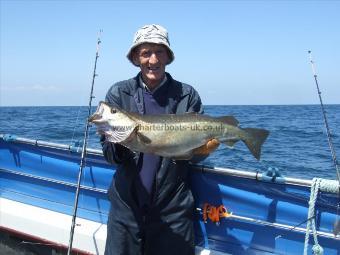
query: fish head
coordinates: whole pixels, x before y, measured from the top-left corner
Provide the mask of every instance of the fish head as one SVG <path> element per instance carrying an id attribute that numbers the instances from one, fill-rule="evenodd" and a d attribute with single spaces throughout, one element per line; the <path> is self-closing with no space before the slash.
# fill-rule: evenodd
<path id="1" fill-rule="evenodd" d="M 117 107 L 111 106 L 104 102 L 100 102 L 95 113 L 89 118 L 89 122 L 90 122 L 96 125 L 99 133 L 104 133 L 100 131 L 103 131 L 115 129 L 114 130 L 120 129 L 121 130 L 126 129 L 128 130 L 135 127 L 136 125 L 135 121 L 125 112 Z"/>
<path id="2" fill-rule="evenodd" d="M 89 122 L 96 124 L 100 124 L 106 122 L 110 119 L 112 119 L 117 118 L 116 113 L 120 112 L 119 111 L 118 108 L 114 107 L 110 107 L 107 103 L 103 102 L 100 102 L 97 108 L 95 113 L 89 118 Z"/>

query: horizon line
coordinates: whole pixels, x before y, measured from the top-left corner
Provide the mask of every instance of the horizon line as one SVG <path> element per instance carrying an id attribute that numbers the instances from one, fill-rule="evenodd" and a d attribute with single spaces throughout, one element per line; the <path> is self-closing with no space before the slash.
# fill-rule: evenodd
<path id="1" fill-rule="evenodd" d="M 206 106 L 303 106 L 320 105 L 320 103 L 307 103 L 305 104 L 203 104 L 204 108 Z M 2 107 L 88 107 L 88 105 L 0 105 L 0 109 Z M 340 105 L 340 104 L 336 103 L 328 103 L 326 104 L 323 105 Z M 96 107 L 96 105 L 92 105 L 92 107 Z"/>

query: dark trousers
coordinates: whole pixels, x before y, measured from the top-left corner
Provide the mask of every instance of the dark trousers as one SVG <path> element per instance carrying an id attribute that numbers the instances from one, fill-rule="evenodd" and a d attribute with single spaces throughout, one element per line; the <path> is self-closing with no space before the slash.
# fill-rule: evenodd
<path id="1" fill-rule="evenodd" d="M 178 194 L 182 201 L 180 203 L 167 205 L 165 210 L 160 213 L 156 207 L 144 214 L 142 210 L 133 209 L 122 200 L 114 187 L 113 188 L 110 195 L 111 205 L 107 227 L 107 237 L 105 251 L 105 255 L 174 255 L 194 255 L 194 249 L 193 212 L 193 202 L 191 192 L 187 191 L 186 193 Z M 175 200 L 178 202 L 178 195 Z"/>

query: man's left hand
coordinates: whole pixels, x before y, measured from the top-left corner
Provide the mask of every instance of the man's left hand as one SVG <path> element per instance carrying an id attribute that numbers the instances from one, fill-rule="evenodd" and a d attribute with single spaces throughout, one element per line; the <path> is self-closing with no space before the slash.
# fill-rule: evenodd
<path id="1" fill-rule="evenodd" d="M 215 138 L 210 140 L 207 143 L 195 149 L 194 149 L 193 153 L 196 155 L 207 155 L 211 153 L 212 152 L 217 149 L 217 148 L 220 144 L 220 142 L 216 139 Z"/>

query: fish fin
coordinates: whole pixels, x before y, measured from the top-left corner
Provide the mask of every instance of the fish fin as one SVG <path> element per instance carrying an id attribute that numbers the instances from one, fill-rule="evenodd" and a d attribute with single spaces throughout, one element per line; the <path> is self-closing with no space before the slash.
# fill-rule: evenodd
<path id="1" fill-rule="evenodd" d="M 232 148 L 234 147 L 235 143 L 239 141 L 240 140 L 228 140 L 224 142 L 223 142 L 227 147 Z"/>
<path id="2" fill-rule="evenodd" d="M 142 143 L 146 144 L 150 144 L 152 142 L 151 139 L 144 135 L 139 132 L 137 132 L 137 136 L 138 136 Z"/>
<path id="3" fill-rule="evenodd" d="M 221 121 L 227 124 L 234 126 L 238 126 L 239 122 L 234 116 L 219 116 L 221 117 L 217 117 L 216 119 Z"/>
<path id="4" fill-rule="evenodd" d="M 260 159 L 261 151 L 262 144 L 264 143 L 270 132 L 264 129 L 248 128 L 244 128 L 246 129 L 243 129 L 247 134 L 246 138 L 244 140 L 245 143 L 248 148 L 251 152 L 254 157 L 258 160 Z"/>
<path id="5" fill-rule="evenodd" d="M 109 142 L 118 143 L 123 142 L 128 138 L 129 138 L 131 134 L 135 131 L 136 127 L 136 125 L 135 125 L 128 128 L 114 127 L 109 130 L 107 130 L 105 131 L 105 135 L 107 139 Z"/>
<path id="6" fill-rule="evenodd" d="M 193 151 L 191 151 L 187 153 L 182 155 L 177 155 L 170 157 L 174 160 L 190 160 L 193 156 Z"/>

